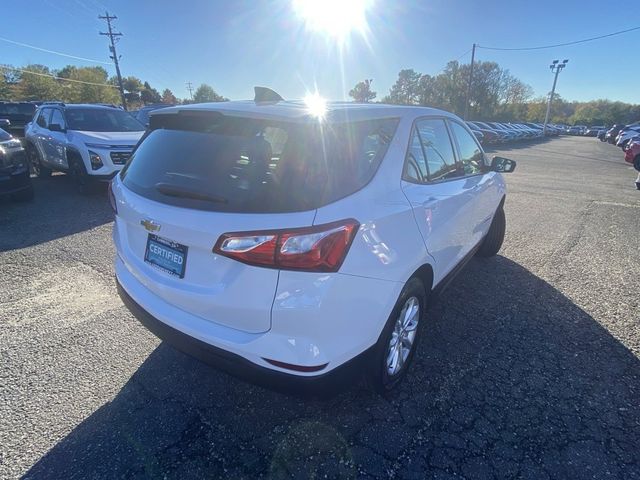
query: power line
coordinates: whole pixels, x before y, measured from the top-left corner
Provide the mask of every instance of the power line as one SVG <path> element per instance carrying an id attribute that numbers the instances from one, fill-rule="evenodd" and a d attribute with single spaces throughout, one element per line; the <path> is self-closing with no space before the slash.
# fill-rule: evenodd
<path id="1" fill-rule="evenodd" d="M 464 53 L 455 59 L 454 61 L 458 61 L 462 58 L 469 54 L 472 50 L 473 49 L 470 49 L 468 50 Z"/>
<path id="2" fill-rule="evenodd" d="M 95 63 L 107 65 L 111 65 L 111 63 L 89 58 L 72 55 L 57 51 L 47 49 L 24 43 L 11 40 L 0 36 L 0 41 L 2 41 L 16 45 L 40 51 L 57 55 L 69 58 Z"/>
<path id="3" fill-rule="evenodd" d="M 67 78 L 63 77 L 59 77 L 55 75 L 42 73 L 40 72 L 35 72 L 28 70 L 2 65 L 0 65 L 0 69 L 10 70 L 39 76 L 52 78 L 57 80 L 70 82 L 111 88 L 119 88 L 116 86 L 102 83 L 90 82 L 72 79 Z"/>
<path id="4" fill-rule="evenodd" d="M 611 33 L 603 35 L 580 40 L 569 42 L 551 45 L 531 47 L 513 48 L 491 47 L 477 46 L 477 48 L 488 50 L 513 51 L 517 51 L 538 50 L 559 47 L 573 45 L 592 41 L 626 33 L 637 30 L 640 30 L 640 26 L 632 28 Z"/>
<path id="5" fill-rule="evenodd" d="M 192 84 L 189 80 L 189 82 L 186 82 L 187 89 L 189 92 L 191 100 L 193 100 L 193 89 Z"/>

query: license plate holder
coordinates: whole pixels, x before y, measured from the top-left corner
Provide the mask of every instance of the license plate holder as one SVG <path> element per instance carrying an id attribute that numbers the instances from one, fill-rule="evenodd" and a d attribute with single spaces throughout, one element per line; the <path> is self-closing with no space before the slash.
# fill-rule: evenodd
<path id="1" fill-rule="evenodd" d="M 150 233 L 148 235 L 144 259 L 145 262 L 152 265 L 168 274 L 183 279 L 185 274 L 188 247 L 178 243 Z"/>

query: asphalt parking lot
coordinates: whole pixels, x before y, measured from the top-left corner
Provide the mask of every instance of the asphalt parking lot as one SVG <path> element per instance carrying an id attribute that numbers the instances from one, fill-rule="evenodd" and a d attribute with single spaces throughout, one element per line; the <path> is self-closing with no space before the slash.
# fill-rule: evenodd
<path id="1" fill-rule="evenodd" d="M 429 321 L 411 374 L 399 390 L 387 398 L 373 396 L 360 385 L 326 402 L 293 398 L 234 380 L 162 344 L 134 320 L 118 299 L 113 279 L 110 209 L 105 195 L 79 196 L 65 176 L 35 181 L 36 200 L 28 205 L 0 201 L 0 478 L 47 479 L 114 478 L 457 478 L 640 478 L 640 195 L 633 183 L 636 172 L 622 160 L 621 150 L 592 138 L 564 137 L 540 143 L 512 146 L 499 152 L 518 161 L 517 171 L 508 177 L 507 236 L 502 252 L 496 258 L 473 260 L 429 313 Z"/>

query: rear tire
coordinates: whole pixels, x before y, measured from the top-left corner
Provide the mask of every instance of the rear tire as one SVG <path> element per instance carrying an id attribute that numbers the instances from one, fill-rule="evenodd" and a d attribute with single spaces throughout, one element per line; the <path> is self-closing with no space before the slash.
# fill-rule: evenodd
<path id="1" fill-rule="evenodd" d="M 15 201 L 20 202 L 28 202 L 33 200 L 34 198 L 34 190 L 32 185 L 29 185 L 29 187 L 19 192 L 11 194 L 11 198 Z"/>
<path id="2" fill-rule="evenodd" d="M 52 170 L 42 165 L 42 162 L 38 151 L 35 146 L 29 143 L 27 146 L 27 153 L 31 169 L 32 172 L 40 178 L 47 178 L 51 176 Z"/>
<path id="3" fill-rule="evenodd" d="M 405 285 L 387 322 L 374 349 L 370 369 L 366 372 L 366 380 L 369 387 L 374 391 L 380 394 L 387 393 L 398 385 L 409 369 L 416 351 L 420 336 L 421 326 L 424 322 L 427 299 L 424 285 L 420 279 L 412 277 Z"/>
<path id="4" fill-rule="evenodd" d="M 503 244 L 506 228 L 506 217 L 502 206 L 500 206 L 495 214 L 488 232 L 483 241 L 477 253 L 478 256 L 483 257 L 488 257 L 495 256 L 498 252 Z"/>

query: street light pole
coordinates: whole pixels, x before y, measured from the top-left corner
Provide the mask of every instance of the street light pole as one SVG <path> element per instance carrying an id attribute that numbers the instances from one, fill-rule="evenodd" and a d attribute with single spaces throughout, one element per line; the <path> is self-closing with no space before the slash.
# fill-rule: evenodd
<path id="1" fill-rule="evenodd" d="M 549 119 L 551 106 L 555 92 L 558 76 L 561 70 L 565 68 L 569 60 L 565 59 L 561 64 L 558 60 L 554 60 L 550 66 L 551 71 L 555 73 L 553 85 L 551 93 L 549 97 L 546 112 L 543 129 L 543 135 L 546 135 L 547 131 L 547 126 Z"/>

